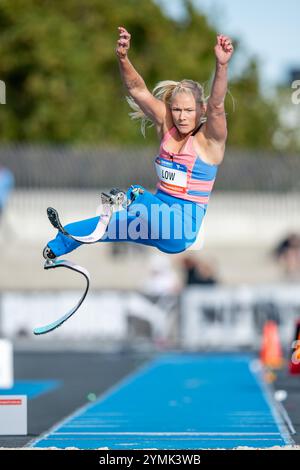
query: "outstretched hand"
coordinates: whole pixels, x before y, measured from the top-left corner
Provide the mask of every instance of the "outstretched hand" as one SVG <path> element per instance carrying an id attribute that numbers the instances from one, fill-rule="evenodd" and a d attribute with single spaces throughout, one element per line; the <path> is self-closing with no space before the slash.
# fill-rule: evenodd
<path id="1" fill-rule="evenodd" d="M 234 49 L 231 40 L 228 36 L 221 35 L 217 35 L 217 43 L 214 49 L 215 51 L 216 58 L 219 63 L 223 65 L 229 62 L 233 53 Z"/>
<path id="2" fill-rule="evenodd" d="M 116 53 L 119 58 L 125 58 L 127 55 L 128 51 L 130 47 L 130 40 L 131 36 L 129 32 L 123 27 L 118 27 L 119 33 L 119 38 L 117 42 L 117 44 Z"/>

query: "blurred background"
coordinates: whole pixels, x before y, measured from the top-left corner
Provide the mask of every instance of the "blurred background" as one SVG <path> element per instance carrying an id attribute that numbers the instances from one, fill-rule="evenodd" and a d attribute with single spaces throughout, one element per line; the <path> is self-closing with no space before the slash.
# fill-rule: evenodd
<path id="1" fill-rule="evenodd" d="M 271 319 L 278 324 L 283 345 L 289 349 L 294 333 L 294 323 L 300 314 L 300 132 L 300 106 L 295 96 L 300 84 L 300 61 L 297 49 L 300 6 L 296 1 L 288 0 L 282 5 L 254 0 L 248 5 L 235 1 L 215 1 L 93 0 L 86 2 L 78 0 L 2 0 L 0 4 L 0 77 L 1 81 L 0 148 L 0 336 L 13 340 L 16 346 L 44 347 L 52 344 L 82 348 L 136 348 L 140 350 L 179 348 L 190 350 L 205 348 L 259 348 L 264 321 Z M 44 337 L 33 337 L 32 328 L 55 319 L 69 309 L 81 295 L 84 281 L 67 271 L 43 272 L 42 248 L 55 234 L 46 217 L 46 207 L 55 206 L 65 223 L 93 216 L 100 200 L 100 193 L 113 187 L 126 188 L 131 184 L 140 184 L 154 191 L 156 182 L 153 161 L 159 147 L 153 127 L 144 139 L 135 123 L 130 120 L 115 53 L 118 25 L 124 25 L 132 35 L 130 58 L 151 90 L 159 80 L 190 78 L 202 82 L 208 96 L 215 65 L 213 50 L 217 33 L 232 35 L 236 51 L 230 67 L 229 91 L 226 101 L 229 135 L 225 159 L 220 169 L 197 245 L 184 254 L 169 256 L 149 248 L 128 243 L 98 244 L 81 248 L 67 256 L 90 270 L 92 282 L 88 297 L 78 313 L 61 328 Z"/>

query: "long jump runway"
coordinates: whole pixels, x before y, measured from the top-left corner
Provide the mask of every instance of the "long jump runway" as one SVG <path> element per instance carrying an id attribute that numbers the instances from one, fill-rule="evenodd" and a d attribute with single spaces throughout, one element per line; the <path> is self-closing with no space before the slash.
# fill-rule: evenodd
<path id="1" fill-rule="evenodd" d="M 176 449 L 235 448 L 241 446 L 260 447 L 260 448 L 293 444 L 289 433 L 279 414 L 270 394 L 252 365 L 253 357 L 249 355 L 223 354 L 202 355 L 194 354 L 165 354 L 148 363 L 119 383 L 91 404 L 85 406 L 56 426 L 49 432 L 31 444 L 31 447 L 40 448 L 46 447 L 92 449 L 102 448 L 117 449 Z"/>

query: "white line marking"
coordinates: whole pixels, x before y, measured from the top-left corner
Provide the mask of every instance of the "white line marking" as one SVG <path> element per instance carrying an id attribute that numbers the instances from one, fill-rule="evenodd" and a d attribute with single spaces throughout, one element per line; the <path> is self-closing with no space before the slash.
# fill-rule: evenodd
<path id="1" fill-rule="evenodd" d="M 242 433 L 230 432 L 55 432 L 52 434 L 56 436 L 63 435 L 100 435 L 123 436 L 177 436 L 281 436 L 280 432 L 274 433 L 261 432 L 257 433 L 247 432 Z"/>

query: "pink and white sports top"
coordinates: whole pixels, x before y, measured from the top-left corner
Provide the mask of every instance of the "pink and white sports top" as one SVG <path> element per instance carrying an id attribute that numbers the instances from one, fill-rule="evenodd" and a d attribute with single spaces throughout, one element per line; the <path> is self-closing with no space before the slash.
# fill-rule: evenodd
<path id="1" fill-rule="evenodd" d="M 176 131 L 175 125 L 171 130 L 166 133 L 163 138 L 160 145 L 159 154 L 155 159 L 155 165 L 158 178 L 157 189 L 158 189 L 172 196 L 202 204 L 207 205 L 215 180 L 218 168 L 218 165 L 209 164 L 203 161 L 196 152 L 193 145 L 193 134 L 189 137 L 181 152 L 176 154 L 169 151 L 164 147 L 170 137 L 175 135 Z"/>

